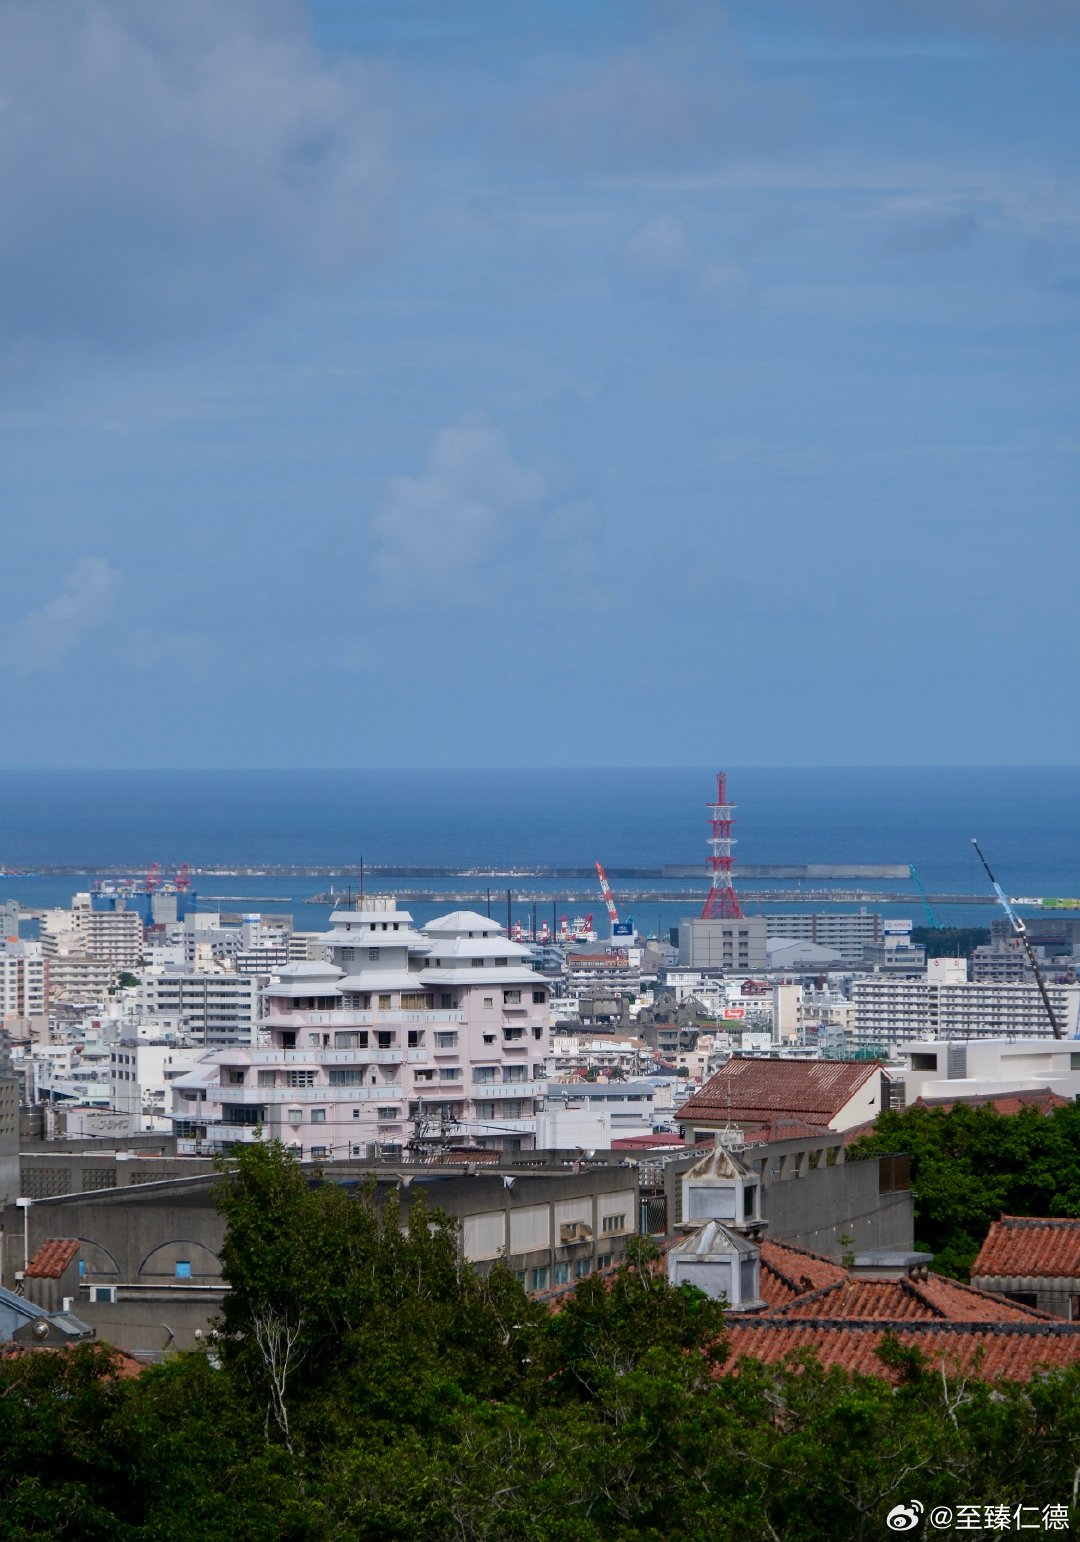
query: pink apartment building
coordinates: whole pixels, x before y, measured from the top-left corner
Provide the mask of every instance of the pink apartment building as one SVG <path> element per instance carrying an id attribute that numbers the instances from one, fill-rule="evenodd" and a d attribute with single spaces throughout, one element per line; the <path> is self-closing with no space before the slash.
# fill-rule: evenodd
<path id="1" fill-rule="evenodd" d="M 174 1084 L 176 1133 L 187 1141 L 216 1147 L 262 1136 L 279 1139 L 308 1158 L 340 1159 L 390 1154 L 407 1145 L 531 1149 L 535 1146 L 536 1111 L 549 1044 L 548 982 L 527 964 L 528 949 L 507 939 L 496 922 L 473 912 L 453 912 L 418 930 L 393 896 L 368 896 L 360 908 L 336 910 L 324 938 L 328 961 L 289 964 L 264 992 L 264 1047 L 219 1050 Z"/>

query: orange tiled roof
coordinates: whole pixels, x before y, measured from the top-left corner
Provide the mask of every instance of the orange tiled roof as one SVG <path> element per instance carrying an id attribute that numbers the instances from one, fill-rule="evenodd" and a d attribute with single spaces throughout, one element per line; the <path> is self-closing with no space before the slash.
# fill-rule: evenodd
<path id="1" fill-rule="evenodd" d="M 749 1358 L 771 1364 L 781 1363 L 800 1351 L 814 1350 L 822 1366 L 895 1380 L 898 1374 L 883 1364 L 876 1352 L 888 1332 L 903 1346 L 920 1350 L 930 1365 L 953 1374 L 974 1374 L 983 1379 L 1029 1380 L 1042 1368 L 1065 1367 L 1080 1362 L 1080 1324 L 1044 1321 L 975 1324 L 944 1322 L 907 1322 L 895 1327 L 881 1323 L 738 1317 L 730 1320 L 728 1331 L 730 1357 L 718 1374 L 731 1374 L 739 1360 Z"/>
<path id="2" fill-rule="evenodd" d="M 981 1324 L 1001 1322 L 1055 1321 L 1044 1313 L 935 1275 L 924 1282 L 911 1279 L 878 1280 L 844 1278 L 780 1306 L 775 1314 L 788 1319 L 801 1318 L 817 1320 L 902 1322 L 912 1320 Z"/>
<path id="3" fill-rule="evenodd" d="M 879 1062 L 828 1061 L 782 1057 L 733 1057 L 675 1115 L 680 1120 L 706 1119 L 770 1125 L 782 1116 L 795 1117 L 811 1125 L 827 1127 L 860 1088 L 881 1073 Z"/>
<path id="4" fill-rule="evenodd" d="M 26 1268 L 25 1273 L 27 1277 L 58 1279 L 78 1256 L 80 1245 L 76 1239 L 48 1239 L 39 1246 Z"/>
<path id="5" fill-rule="evenodd" d="M 1005 1277 L 1080 1278 L 1080 1219 L 1064 1218 L 1029 1218 L 1004 1216 L 992 1224 L 971 1272 L 973 1277 Z"/>
<path id="6" fill-rule="evenodd" d="M 111 1374 L 113 1378 L 128 1379 L 140 1375 L 149 1368 L 148 1363 L 123 1350 L 102 1343 L 93 1345 L 95 1353 L 107 1355 L 111 1362 Z M 16 1360 L 28 1355 L 51 1354 L 71 1354 L 76 1346 L 70 1345 L 59 1346 L 7 1343 L 0 1346 L 0 1360 Z"/>
<path id="7" fill-rule="evenodd" d="M 847 1279 L 847 1272 L 845 1268 L 822 1255 L 769 1240 L 762 1240 L 759 1244 L 761 1265 L 760 1274 L 761 1295 L 770 1307 L 776 1309 L 809 1293 Z"/>
<path id="8" fill-rule="evenodd" d="M 1043 1088 L 1004 1094 L 978 1094 L 965 1097 L 937 1098 L 917 1097 L 911 1107 L 940 1108 L 947 1112 L 957 1105 L 972 1107 L 993 1106 L 1000 1115 L 1013 1115 L 1028 1107 L 1034 1107 L 1047 1114 L 1056 1108 L 1069 1106 L 1070 1100 L 1047 1088 Z"/>

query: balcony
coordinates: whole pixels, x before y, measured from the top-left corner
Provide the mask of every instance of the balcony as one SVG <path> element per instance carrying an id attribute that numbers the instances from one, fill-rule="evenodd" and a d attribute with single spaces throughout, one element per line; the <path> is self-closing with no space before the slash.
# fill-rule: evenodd
<path id="1" fill-rule="evenodd" d="M 222 1105 L 247 1106 L 291 1104 L 295 1105 L 340 1103 L 383 1102 L 402 1096 L 401 1087 L 395 1084 L 382 1084 L 378 1086 L 328 1086 L 257 1088 L 221 1088 L 212 1100 Z"/>
<path id="2" fill-rule="evenodd" d="M 260 1049 L 249 1052 L 252 1066 L 265 1067 L 271 1066 L 322 1067 L 375 1063 L 389 1064 L 402 1062 L 406 1056 L 406 1051 L 400 1048 L 388 1050 L 369 1048 L 331 1049 L 323 1048 L 305 1049 Z M 407 1051 L 410 1061 L 417 1055 L 423 1056 L 425 1051 Z"/>
<path id="3" fill-rule="evenodd" d="M 330 1010 L 293 1010 L 277 1008 L 265 1014 L 265 1023 L 292 1029 L 369 1027 L 375 1024 L 412 1024 L 428 1026 L 440 1023 L 455 1024 L 465 1021 L 462 1010 L 434 1009 L 426 1011 L 404 1010 L 363 1010 L 343 1007 Z"/>
<path id="4" fill-rule="evenodd" d="M 526 1081 L 514 1083 L 482 1084 L 471 1083 L 471 1096 L 476 1101 L 510 1100 L 536 1097 L 541 1094 L 543 1084 L 535 1081 Z"/>

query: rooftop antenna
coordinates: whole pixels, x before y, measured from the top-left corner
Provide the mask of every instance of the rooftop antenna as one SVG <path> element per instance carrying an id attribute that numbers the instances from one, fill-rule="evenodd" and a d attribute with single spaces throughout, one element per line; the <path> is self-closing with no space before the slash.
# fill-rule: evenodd
<path id="1" fill-rule="evenodd" d="M 359 870 L 359 887 L 358 910 L 363 911 L 364 885 L 364 862 L 362 853 L 361 852 Z"/>
<path id="2" fill-rule="evenodd" d="M 735 806 L 728 802 L 726 792 L 726 774 L 718 771 L 716 778 L 716 799 L 708 805 L 710 833 L 708 839 L 710 855 L 707 861 L 707 871 L 711 879 L 711 887 L 701 914 L 701 919 L 742 919 L 743 913 L 734 888 L 732 877 L 733 860 L 732 856 L 734 812 Z"/>

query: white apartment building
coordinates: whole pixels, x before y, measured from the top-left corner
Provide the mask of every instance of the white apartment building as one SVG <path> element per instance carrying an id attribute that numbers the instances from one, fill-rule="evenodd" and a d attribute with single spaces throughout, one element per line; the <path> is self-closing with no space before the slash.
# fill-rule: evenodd
<path id="1" fill-rule="evenodd" d="M 952 1039 L 922 1040 L 906 1046 L 903 1052 L 906 1065 L 901 1077 L 904 1106 L 910 1106 L 919 1098 L 934 1100 L 996 1096 L 1047 1089 L 1071 1100 L 1080 1095 L 1080 1045 L 1075 1040 L 1035 1039 L 1004 1039 L 988 1037 L 969 1041 Z"/>
<path id="2" fill-rule="evenodd" d="M 852 982 L 851 1048 L 887 1048 L 919 1038 L 969 1038 L 979 1036 L 1053 1037 L 1037 985 L 1018 982 L 978 982 L 929 975 L 919 978 L 857 977 Z M 1067 1039 L 1080 1032 L 1080 986 L 1049 985 L 1048 992 L 1060 1030 Z"/>
<path id="3" fill-rule="evenodd" d="M 0 943 L 0 1026 L 14 1040 L 32 1039 L 41 1040 L 48 1038 L 48 968 L 40 942 L 26 941 L 9 938 Z"/>
<path id="4" fill-rule="evenodd" d="M 567 994 L 578 1001 L 585 999 L 625 997 L 637 994 L 640 988 L 640 963 L 634 965 L 626 950 L 613 950 L 598 952 L 570 952 L 567 956 Z"/>
<path id="5" fill-rule="evenodd" d="M 112 1110 L 132 1116 L 134 1132 L 171 1129 L 171 1084 L 179 1076 L 191 1070 L 202 1052 L 198 1049 L 180 1048 L 174 1043 L 124 1040 L 111 1046 L 109 1060 L 109 1099 Z"/>
<path id="6" fill-rule="evenodd" d="M 263 994 L 269 1047 L 220 1052 L 174 1086 L 178 1135 L 223 1145 L 254 1136 L 256 1126 L 310 1157 L 331 1159 L 442 1146 L 529 1149 L 534 1144 L 536 1108 L 548 1046 L 548 983 L 524 962 L 528 949 L 507 939 L 495 922 L 472 912 L 458 912 L 436 919 L 420 933 L 392 896 L 367 896 L 361 909 L 337 910 L 323 939 L 329 960 L 288 964 Z"/>
<path id="7" fill-rule="evenodd" d="M 767 915 L 768 937 L 805 941 L 837 952 L 844 964 L 861 965 L 864 950 L 867 946 L 884 942 L 885 924 L 880 914 L 870 912 L 863 907 L 856 912 L 811 912 L 807 911 L 775 913 Z"/>
<path id="8" fill-rule="evenodd" d="M 146 973 L 137 988 L 137 1012 L 142 1018 L 163 1019 L 174 1025 L 181 1036 L 194 1044 L 210 1047 L 255 1044 L 260 1013 L 260 993 L 269 981 L 269 975 L 244 975 L 225 972 L 212 973 L 171 969 L 156 973 Z"/>

